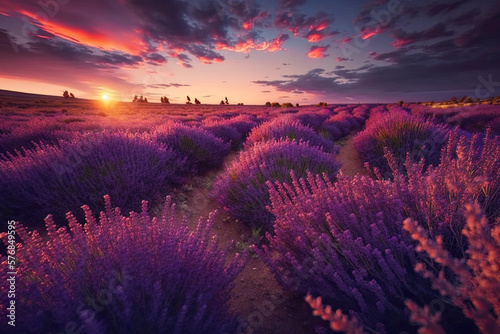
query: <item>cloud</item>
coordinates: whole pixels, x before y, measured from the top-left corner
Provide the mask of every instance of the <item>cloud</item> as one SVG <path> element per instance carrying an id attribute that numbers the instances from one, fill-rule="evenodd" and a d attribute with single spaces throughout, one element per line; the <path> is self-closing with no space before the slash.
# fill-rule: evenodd
<path id="1" fill-rule="evenodd" d="M 188 87 L 192 85 L 187 84 L 171 83 L 169 84 L 157 84 L 147 85 L 148 88 L 168 88 L 172 87 L 176 88 L 183 87 Z"/>
<path id="2" fill-rule="evenodd" d="M 278 14 L 274 20 L 274 24 L 277 28 L 286 29 L 293 33 L 294 36 L 303 38 L 313 43 L 336 35 L 339 33 L 334 30 L 328 30 L 328 28 L 333 22 L 333 17 L 324 12 L 319 12 L 311 17 L 299 12 L 285 11 Z"/>
<path id="3" fill-rule="evenodd" d="M 351 61 L 354 60 L 349 58 L 343 57 L 337 57 L 336 60 L 337 62 L 346 61 Z"/>
<path id="4" fill-rule="evenodd" d="M 102 51 L 98 52 L 89 47 L 66 42 L 57 38 L 49 39 L 34 37 L 29 43 L 15 45 L 17 54 L 13 48 L 12 42 L 16 39 L 0 28 L 0 72 L 4 78 L 14 78 L 66 86 L 68 88 L 97 94 L 96 86 L 92 83 L 99 82 L 99 86 L 111 87 L 121 92 L 131 92 L 141 86 L 134 84 L 119 71 L 124 66 L 134 67 L 144 61 L 140 56 L 132 56 L 116 52 Z"/>
<path id="5" fill-rule="evenodd" d="M 206 64 L 216 63 L 224 61 L 224 56 L 217 52 L 217 45 L 224 46 L 225 50 L 253 49 L 274 52 L 281 50 L 281 44 L 289 37 L 284 33 L 271 40 L 264 40 L 260 35 L 261 31 L 255 28 L 263 27 L 269 19 L 269 13 L 260 9 L 260 5 L 255 2 L 235 1 L 227 2 L 223 1 L 145 0 L 93 0 L 72 2 L 67 5 L 53 2 L 56 6 L 51 7 L 52 1 L 41 2 L 20 3 L 14 0 L 1 0 L 0 5 L 0 12 L 28 23 L 29 30 L 36 29 L 75 43 L 91 47 L 104 49 L 108 51 L 119 51 L 132 55 L 140 55 L 148 59 L 152 63 L 161 64 L 166 62 L 166 55 L 178 59 L 178 63 L 185 67 L 192 67 L 191 59 L 180 55 L 187 54 Z M 302 1 L 287 1 L 288 6 L 296 6 Z M 42 11 L 40 6 L 54 12 L 48 16 Z M 146 56 L 149 54 L 159 54 L 154 56 Z M 246 45 L 240 45 L 244 41 Z"/>
<path id="6" fill-rule="evenodd" d="M 309 93 L 332 98 L 336 97 L 340 99 L 355 92 L 363 100 L 375 98 L 380 101 L 388 101 L 400 99 L 404 96 L 428 99 L 441 98 L 453 95 L 475 95 L 475 89 L 481 82 L 479 77 L 487 78 L 491 74 L 494 82 L 500 80 L 500 54 L 494 52 L 498 47 L 498 39 L 488 42 L 486 38 L 482 43 L 483 49 L 475 47 L 465 48 L 453 47 L 453 41 L 440 42 L 426 47 L 422 50 L 407 48 L 401 48 L 393 52 L 372 55 L 373 59 L 389 61 L 390 65 L 376 66 L 372 64 L 368 64 L 356 69 L 339 68 L 329 73 L 324 69 L 314 69 L 304 74 L 288 75 L 283 75 L 281 80 L 260 80 L 253 83 L 274 88 L 279 91 L 289 92 L 300 90 Z M 492 24 L 485 20 L 484 24 L 478 26 L 479 34 Z"/>
<path id="7" fill-rule="evenodd" d="M 256 37 L 249 35 L 246 40 L 240 40 L 237 42 L 230 45 L 219 43 L 216 44 L 216 49 L 221 50 L 229 50 L 238 52 L 247 53 L 253 50 L 273 52 L 282 51 L 282 45 L 285 41 L 289 39 L 289 34 L 280 34 L 278 37 L 268 42 L 264 41 L 258 41 Z"/>
<path id="8" fill-rule="evenodd" d="M 78 1 L 65 5 L 54 2 L 57 6 L 51 6 L 49 1 L 20 2 L 13 0 L 3 0 L 0 4 L 0 12 L 15 18 L 23 19 L 22 28 L 14 32 L 17 35 L 25 37 L 36 30 L 41 29 L 61 38 L 91 47 L 102 48 L 109 50 L 116 50 L 131 54 L 137 55 L 143 50 L 144 44 L 140 35 L 136 32 L 139 27 L 136 15 L 124 6 L 117 6 L 116 1 L 106 0 L 98 0 Z M 92 8 L 92 15 L 88 15 L 89 8 Z"/>
<path id="9" fill-rule="evenodd" d="M 479 16 L 482 12 L 480 8 L 474 8 L 464 13 L 454 17 L 450 18 L 447 22 L 448 23 L 459 26 L 468 25 L 474 24 L 475 19 Z"/>
<path id="10" fill-rule="evenodd" d="M 319 58 L 323 58 L 329 55 L 325 53 L 330 46 L 329 45 L 323 46 L 317 46 L 315 45 L 311 47 L 309 52 L 307 54 L 308 57 L 311 58 L 315 59 Z"/>
<path id="11" fill-rule="evenodd" d="M 147 54 L 144 56 L 150 63 L 151 64 L 163 64 L 167 62 L 167 59 L 163 56 L 157 53 L 152 53 L 154 54 Z"/>
<path id="12" fill-rule="evenodd" d="M 308 1 L 306 0 L 279 0 L 279 7 L 287 9 L 288 8 L 293 8 L 304 4 Z"/>
<path id="13" fill-rule="evenodd" d="M 392 35 L 397 39 L 391 44 L 398 48 L 412 44 L 416 42 L 426 42 L 433 39 L 441 37 L 449 37 L 454 35 L 454 31 L 448 30 L 446 26 L 442 23 L 440 23 L 435 25 L 428 29 L 422 31 L 410 33 L 405 32 L 401 29 L 396 30 Z"/>
<path id="14" fill-rule="evenodd" d="M 434 3 L 431 5 L 427 7 L 426 14 L 430 16 L 433 16 L 445 14 L 450 12 L 460 7 L 466 3 L 470 1 L 471 0 L 460 0 L 458 1 L 454 1 L 446 3 Z"/>

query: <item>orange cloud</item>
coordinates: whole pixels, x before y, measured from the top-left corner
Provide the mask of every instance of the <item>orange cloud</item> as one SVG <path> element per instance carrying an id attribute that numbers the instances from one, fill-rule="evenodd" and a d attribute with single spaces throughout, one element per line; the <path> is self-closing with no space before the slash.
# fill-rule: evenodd
<path id="1" fill-rule="evenodd" d="M 365 40 L 381 33 L 385 32 L 385 29 L 380 27 L 381 26 L 378 26 L 374 29 L 364 29 L 362 33 L 362 39 Z"/>
<path id="2" fill-rule="evenodd" d="M 243 29 L 245 30 L 249 30 L 253 28 L 253 22 L 251 21 L 246 21 L 248 22 L 244 22 L 242 26 Z"/>
<path id="3" fill-rule="evenodd" d="M 313 33 L 308 36 L 308 42 L 317 42 L 323 39 L 324 36 L 322 34 L 318 33 Z"/>
<path id="4" fill-rule="evenodd" d="M 282 50 L 282 45 L 284 41 L 288 39 L 288 35 L 281 34 L 281 35 L 269 42 L 264 41 L 261 43 L 255 43 L 254 39 L 249 39 L 245 41 L 241 41 L 232 46 L 222 43 L 216 43 L 216 49 L 221 50 L 228 50 L 238 52 L 247 53 L 254 49 L 260 51 L 276 52 Z"/>
<path id="5" fill-rule="evenodd" d="M 219 63 L 223 62 L 223 59 L 219 58 L 210 58 L 202 56 L 198 58 L 202 63 L 207 64 Z"/>
<path id="6" fill-rule="evenodd" d="M 321 22 L 315 29 L 316 31 L 320 31 L 326 29 L 328 27 L 328 23 L 325 21 Z"/>
<path id="7" fill-rule="evenodd" d="M 329 55 L 325 54 L 326 50 L 330 47 L 328 46 L 312 46 L 310 50 L 307 54 L 308 57 L 314 59 L 323 58 Z"/>
<path id="8" fill-rule="evenodd" d="M 32 19 L 36 24 L 38 26 L 50 33 L 61 38 L 89 46 L 109 50 L 116 50 L 135 55 L 139 54 L 143 49 L 144 43 L 136 32 L 128 32 L 121 31 L 117 34 L 111 31 L 105 34 L 98 32 L 91 32 L 76 28 L 60 24 L 50 21 L 40 22 L 36 14 L 26 11 L 20 11 L 20 13 Z"/>

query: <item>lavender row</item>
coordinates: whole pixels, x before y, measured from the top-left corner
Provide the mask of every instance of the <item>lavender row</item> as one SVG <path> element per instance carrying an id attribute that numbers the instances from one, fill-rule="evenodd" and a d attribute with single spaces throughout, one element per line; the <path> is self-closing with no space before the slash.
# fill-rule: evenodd
<path id="1" fill-rule="evenodd" d="M 234 333 L 237 325 L 236 318 L 230 313 L 228 303 L 233 280 L 244 267 L 247 256 L 238 254 L 227 262 L 225 252 L 218 249 L 216 240 L 209 236 L 214 223 L 214 213 L 206 220 L 200 220 L 195 232 L 188 229 L 186 220 L 178 221 L 171 200 L 167 198 L 160 218 L 151 218 L 148 213 L 147 202 L 143 202 L 140 213 L 133 212 L 126 216 L 111 207 L 109 196 L 105 196 L 105 208 L 97 220 L 88 206 L 84 206 L 85 224 L 80 224 L 72 214 L 68 214 L 69 229 L 63 228 L 57 229 L 51 215 L 45 219 L 47 236 L 43 237 L 35 231 L 30 232 L 17 223 L 16 230 L 18 239 L 16 257 L 16 331 L 20 333 L 55 333 L 69 330 L 92 334 L 107 333 Z M 5 292 L 9 287 L 7 257 L 0 255 L 1 289 Z M 4 319 L 9 312 L 7 294 L 2 292 L 0 314 Z"/>

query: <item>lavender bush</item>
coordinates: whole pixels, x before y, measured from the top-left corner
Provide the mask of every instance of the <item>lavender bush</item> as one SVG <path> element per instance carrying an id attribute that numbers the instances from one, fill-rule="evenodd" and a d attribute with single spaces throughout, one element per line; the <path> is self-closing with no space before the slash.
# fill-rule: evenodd
<path id="1" fill-rule="evenodd" d="M 387 114 L 383 114 L 377 115 L 375 119 L 371 119 L 365 130 L 357 134 L 354 139 L 354 143 L 355 147 L 365 162 L 369 163 L 371 167 L 376 167 L 384 177 L 392 177 L 392 172 L 384 155 L 386 150 L 392 153 L 400 171 L 404 171 L 403 165 L 408 153 L 413 161 L 419 161 L 424 158 L 425 165 L 437 165 L 439 162 L 440 152 L 442 147 L 446 141 L 449 129 L 447 126 L 434 124 L 431 120 L 426 120 L 422 117 L 414 116 L 402 111 L 392 111 Z"/>
<path id="2" fill-rule="evenodd" d="M 410 296 L 424 302 L 432 299 L 434 294 L 428 283 L 411 269 L 418 261 L 411 238 L 402 231 L 405 209 L 403 201 L 395 195 L 394 184 L 388 181 L 375 181 L 365 176 L 348 177 L 341 175 L 334 185 L 327 179 L 309 174 L 306 179 L 299 179 L 292 174 L 293 185 L 269 182 L 272 213 L 276 218 L 274 229 L 275 235 L 267 234 L 269 245 L 256 250 L 282 286 L 302 294 L 320 295 L 326 300 L 356 316 L 368 327 L 391 333 L 410 328 L 404 310 L 404 296 Z"/>
<path id="3" fill-rule="evenodd" d="M 116 333 L 235 333 L 237 322 L 229 312 L 228 299 L 233 280 L 243 268 L 246 256 L 237 254 L 230 262 L 226 263 L 226 254 L 217 248 L 217 241 L 209 236 L 214 223 L 214 213 L 206 220 L 200 220 L 196 231 L 189 231 L 186 220 L 176 221 L 174 208 L 168 196 L 160 218 L 151 218 L 147 212 L 147 202 L 143 201 L 141 214 L 132 212 L 129 217 L 122 215 L 119 209 L 112 209 L 109 197 L 105 196 L 105 212 L 96 220 L 88 206 L 83 206 L 87 223 L 80 225 L 72 214 L 68 213 L 69 228 L 57 229 L 51 215 L 46 218 L 47 237 L 43 237 L 35 231 L 29 232 L 18 223 L 16 227 L 17 248 L 16 305 L 16 333 L 55 333 L 70 330 L 88 334 Z M 7 275 L 8 269 L 6 256 L 1 255 L 2 292 L 8 289 Z M 7 294 L 2 293 L 0 311 L 2 318 L 6 320 L 8 303 Z M 2 321 L 3 331 L 7 322 Z"/>
<path id="4" fill-rule="evenodd" d="M 403 199 L 411 217 L 425 225 L 433 238 L 440 234 L 443 238 L 446 246 L 454 256 L 463 257 L 467 244 L 460 232 L 464 226 L 463 209 L 467 203 L 479 203 L 492 224 L 500 214 L 500 149 L 499 140 L 495 138 L 488 132 L 483 136 L 476 134 L 470 140 L 465 136 L 459 136 L 459 131 L 455 130 L 450 133 L 449 139 L 442 151 L 439 165 L 430 167 L 426 169 L 423 163 L 412 163 L 408 158 L 405 164 L 406 175 L 399 173 L 398 168 L 391 154 L 386 155 L 393 172 L 398 197 Z"/>
<path id="5" fill-rule="evenodd" d="M 331 141 L 327 140 L 313 130 L 312 128 L 302 125 L 299 120 L 294 120 L 292 117 L 282 116 L 270 121 L 262 124 L 254 128 L 249 135 L 245 143 L 245 148 L 249 148 L 257 142 L 262 141 L 266 141 L 272 139 L 277 139 L 286 138 L 297 141 L 302 140 L 309 143 L 309 145 L 322 147 L 324 151 L 336 153 L 338 149 Z"/>
<path id="6" fill-rule="evenodd" d="M 268 191 L 265 185 L 267 181 L 290 182 L 290 171 L 294 171 L 297 176 L 305 176 L 307 171 L 316 174 L 325 174 L 334 179 L 340 168 L 340 164 L 335 159 L 334 155 L 324 152 L 319 148 L 310 146 L 303 142 L 279 140 L 272 140 L 265 142 L 258 142 L 247 150 L 241 152 L 238 158 L 230 165 L 226 166 L 224 173 L 219 176 L 213 190 L 212 195 L 229 214 L 243 223 L 256 227 L 261 227 L 265 230 L 272 230 L 274 215 L 265 209 L 270 203 Z"/>
<path id="7" fill-rule="evenodd" d="M 73 137 L 69 131 L 65 131 L 65 126 L 52 121 L 41 120 L 37 119 L 16 127 L 10 132 L 6 134 L 0 135 L 0 153 L 5 153 L 9 152 L 14 153 L 16 149 L 19 153 L 23 153 L 23 148 L 28 149 L 32 149 L 37 145 L 41 143 L 48 145 L 57 145 L 60 139 L 69 140 Z"/>
<path id="8" fill-rule="evenodd" d="M 309 109 L 299 110 L 299 112 L 293 116 L 293 118 L 299 120 L 303 125 L 311 127 L 315 130 L 319 130 L 322 124 L 328 117 L 332 115 L 331 111 L 327 109 L 322 109 L 318 111 L 312 111 Z"/>
<path id="9" fill-rule="evenodd" d="M 242 143 L 242 134 L 237 131 L 233 126 L 227 124 L 226 120 L 220 120 L 208 119 L 203 121 L 202 129 L 203 129 L 211 133 L 216 137 L 222 139 L 225 143 L 229 143 L 234 151 L 239 148 Z"/>
<path id="10" fill-rule="evenodd" d="M 500 333 L 500 302 L 498 297 L 500 293 L 500 269 L 498 263 L 498 258 L 500 251 L 500 219 L 497 219 L 497 225 L 490 230 L 487 218 L 477 204 L 473 205 L 467 204 L 465 216 L 467 223 L 462 232 L 468 241 L 467 257 L 458 259 L 453 257 L 443 246 L 443 240 L 441 235 L 434 240 L 430 238 L 428 232 L 412 219 L 405 220 L 404 225 L 405 230 L 411 234 L 412 238 L 418 241 L 417 251 L 427 253 L 430 258 L 442 267 L 438 275 L 423 263 L 419 263 L 415 266 L 415 270 L 432 281 L 433 288 L 439 291 L 441 295 L 449 297 L 454 305 L 460 308 L 466 317 L 473 320 L 482 333 Z M 445 333 L 438 322 L 442 314 L 430 315 L 427 307 L 422 310 L 412 301 L 407 301 L 407 306 L 412 312 L 412 319 L 422 325 L 421 331 L 431 331 L 435 333 Z M 457 277 L 453 280 L 449 279 L 445 273 L 445 268 L 449 268 Z"/>
<path id="11" fill-rule="evenodd" d="M 243 140 L 258 123 L 257 117 L 249 115 L 242 114 L 230 118 L 225 121 L 225 125 L 226 124 L 233 127 L 242 135 Z"/>
<path id="12" fill-rule="evenodd" d="M 403 224 L 404 228 L 418 244 L 416 251 L 428 254 L 427 264 L 431 260 L 432 266 L 428 267 L 425 263 L 420 262 L 415 265 L 415 271 L 421 274 L 432 282 L 432 287 L 439 292 L 443 297 L 447 297 L 455 307 L 459 308 L 465 316 L 474 322 L 474 327 L 470 322 L 455 318 L 451 319 L 444 319 L 440 325 L 445 307 L 444 301 L 437 301 L 443 305 L 441 310 L 431 312 L 430 306 L 421 307 L 412 300 L 406 300 L 405 304 L 410 312 L 409 320 L 421 326 L 417 333 L 444 334 L 448 332 L 473 333 L 496 333 L 500 331 L 500 303 L 497 296 L 500 292 L 500 272 L 498 266 L 498 254 L 500 250 L 500 218 L 494 227 L 490 228 L 486 217 L 477 204 L 466 204 L 465 216 L 467 223 L 461 233 L 468 239 L 467 258 L 454 258 L 443 245 L 443 238 L 439 235 L 435 240 L 429 237 L 428 230 L 412 219 L 406 219 Z M 306 300 L 314 310 L 313 314 L 330 322 L 331 329 L 337 332 L 343 332 L 357 334 L 368 333 L 364 329 L 357 316 L 348 317 L 339 309 L 333 313 L 331 306 L 323 307 L 321 296 L 315 299 L 308 293 Z M 443 327 L 450 328 L 450 320 L 455 323 L 456 330 L 446 332 Z M 433 267 L 440 267 L 438 275 Z M 454 276 L 444 271 L 448 269 L 452 271 Z"/>
<path id="13" fill-rule="evenodd" d="M 225 156 L 230 152 L 230 144 L 226 143 L 209 132 L 199 128 L 191 127 L 181 123 L 168 121 L 154 129 L 151 134 L 151 138 L 170 147 L 181 154 L 186 157 L 188 164 L 190 164 L 194 170 L 201 173 L 211 169 L 217 168 L 221 166 Z"/>
<path id="14" fill-rule="evenodd" d="M 114 134 L 103 133 L 78 137 L 68 142 L 61 142 L 60 148 L 42 145 L 34 150 L 26 151 L 24 156 L 10 155 L 8 161 L 0 161 L 0 201 L 3 207 L 0 214 L 2 220 L 12 219 L 19 220 L 28 225 L 41 221 L 49 213 L 53 213 L 57 222 L 63 222 L 66 211 L 75 211 L 86 202 L 94 211 L 102 210 L 102 195 L 109 194 L 115 196 L 120 207 L 125 211 L 138 210 L 138 204 L 142 199 L 157 200 L 167 194 L 173 186 L 181 183 L 185 174 L 189 170 L 183 157 L 173 150 L 153 141 L 118 132 Z"/>

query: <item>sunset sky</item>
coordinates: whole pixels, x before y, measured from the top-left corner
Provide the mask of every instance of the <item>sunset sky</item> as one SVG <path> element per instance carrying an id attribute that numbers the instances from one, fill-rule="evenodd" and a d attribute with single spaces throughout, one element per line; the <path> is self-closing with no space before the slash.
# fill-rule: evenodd
<path id="1" fill-rule="evenodd" d="M 312 104 L 321 101 L 340 103 L 444 100 L 454 96 L 484 97 L 488 95 L 500 95 L 500 6 L 497 0 L 449 0 L 445 1 L 411 0 L 254 0 L 248 1 L 214 0 L 185 1 L 181 0 L 0 0 L 0 89 L 55 95 L 60 95 L 66 89 L 83 98 L 98 98 L 105 94 L 116 100 L 129 101 L 135 95 L 144 95 L 152 102 L 159 102 L 160 96 L 166 96 L 174 103 L 185 103 L 186 95 L 214 105 L 227 96 L 230 103 L 261 104 L 270 101 Z"/>

